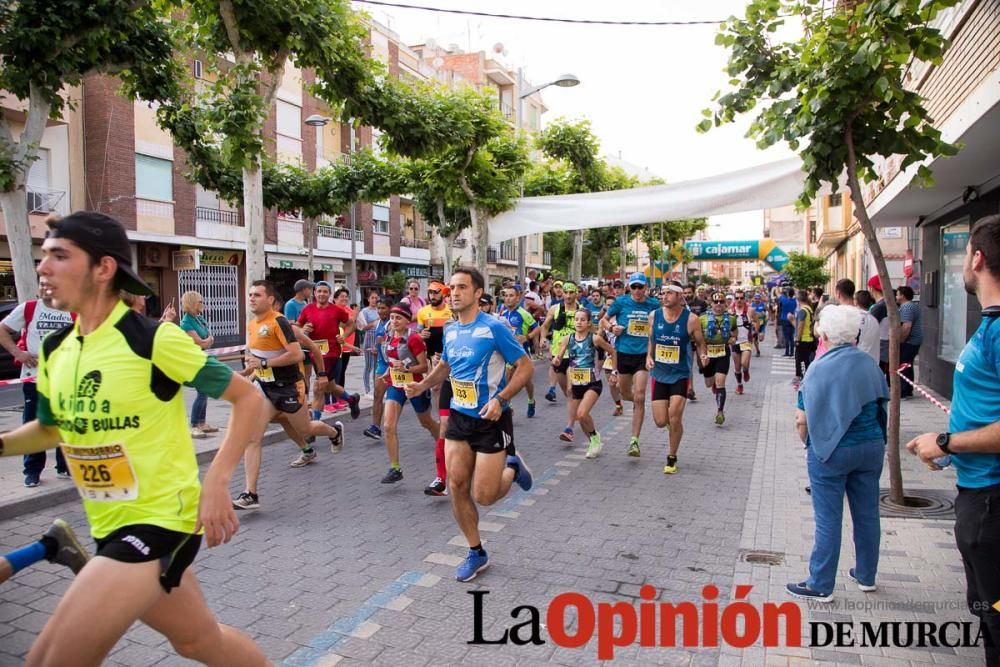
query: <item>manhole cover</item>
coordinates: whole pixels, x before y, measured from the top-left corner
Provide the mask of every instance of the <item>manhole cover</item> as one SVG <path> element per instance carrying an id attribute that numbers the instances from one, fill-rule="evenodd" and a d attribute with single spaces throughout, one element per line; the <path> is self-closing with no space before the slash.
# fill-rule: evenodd
<path id="1" fill-rule="evenodd" d="M 740 550 L 739 557 L 742 561 L 753 564 L 772 565 L 779 565 L 783 563 L 784 558 L 784 554 L 779 552 L 760 550 Z"/>
<path id="2" fill-rule="evenodd" d="M 881 516 L 887 518 L 954 519 L 954 504 L 955 492 L 947 490 L 904 489 L 905 506 L 899 506 L 889 500 L 889 489 L 880 489 L 879 505 Z"/>

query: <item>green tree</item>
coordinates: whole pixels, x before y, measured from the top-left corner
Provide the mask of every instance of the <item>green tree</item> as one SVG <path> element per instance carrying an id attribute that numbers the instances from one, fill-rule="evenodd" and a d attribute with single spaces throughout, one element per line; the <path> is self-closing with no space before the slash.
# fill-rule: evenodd
<path id="1" fill-rule="evenodd" d="M 782 271 L 796 288 L 809 289 L 825 285 L 830 280 L 830 274 L 825 269 L 825 259 L 794 251 L 789 254 L 789 260 Z"/>
<path id="2" fill-rule="evenodd" d="M 407 278 L 404 272 L 400 271 L 396 271 L 385 276 L 382 282 L 383 287 L 386 291 L 397 295 L 402 294 L 407 282 Z"/>
<path id="3" fill-rule="evenodd" d="M 177 68 L 172 55 L 172 44 L 164 23 L 153 2 L 134 0 L 21 0 L 0 4 L 0 88 L 26 103 L 26 114 L 19 136 L 15 139 L 15 124 L 10 114 L 0 113 L 0 197 L 14 269 L 18 299 L 22 301 L 35 297 L 37 282 L 31 251 L 32 242 L 27 209 L 26 178 L 37 153 L 47 121 L 60 119 L 70 103 L 65 87 L 79 85 L 88 74 L 117 74 L 127 84 L 129 93 L 149 101 L 162 100 L 176 85 Z"/>
<path id="4" fill-rule="evenodd" d="M 922 97 L 907 87 L 907 74 L 914 59 L 940 65 L 947 42 L 931 22 L 940 10 L 955 5 L 958 0 L 876 0 L 837 3 L 828 11 L 821 0 L 754 0 L 748 4 L 744 18 L 729 18 L 715 41 L 730 50 L 729 73 L 733 90 L 717 97 L 716 110 L 706 109 L 698 130 L 732 121 L 736 116 L 757 109 L 750 131 L 762 149 L 783 140 L 801 155 L 807 177 L 798 203 L 804 208 L 812 202 L 823 182 L 836 186 L 845 170 L 855 215 L 868 244 L 887 295 L 886 303 L 890 322 L 890 378 L 889 453 L 891 500 L 898 505 L 904 503 L 899 447 L 899 379 L 897 375 L 900 320 L 884 258 L 862 195 L 861 183 L 878 179 L 872 158 L 902 155 L 901 169 L 920 163 L 915 180 L 926 185 L 933 175 L 923 162 L 926 158 L 956 154 L 957 148 L 944 142 L 924 106 Z M 789 42 L 771 40 L 787 16 L 802 17 L 802 36 Z"/>

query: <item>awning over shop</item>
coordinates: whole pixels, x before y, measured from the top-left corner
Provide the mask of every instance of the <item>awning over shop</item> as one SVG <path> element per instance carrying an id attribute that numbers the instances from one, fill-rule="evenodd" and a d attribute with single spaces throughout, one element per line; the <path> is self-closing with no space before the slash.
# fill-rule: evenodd
<path id="1" fill-rule="evenodd" d="M 271 268 L 308 270 L 308 258 L 305 256 L 275 253 L 267 253 L 267 267 Z M 315 256 L 313 262 L 313 268 L 317 271 L 329 271 L 340 273 L 344 272 L 344 263 L 342 259 Z"/>

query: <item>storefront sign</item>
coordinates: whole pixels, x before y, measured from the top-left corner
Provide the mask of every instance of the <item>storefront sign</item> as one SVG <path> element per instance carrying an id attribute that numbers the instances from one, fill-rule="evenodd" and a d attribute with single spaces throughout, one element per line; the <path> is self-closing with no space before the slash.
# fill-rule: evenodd
<path id="1" fill-rule="evenodd" d="M 407 278 L 429 278 L 431 274 L 429 266 L 422 266 L 410 265 L 404 267 L 404 273 Z"/>
<path id="2" fill-rule="evenodd" d="M 367 283 L 374 282 L 379 278 L 376 271 L 372 270 L 367 270 L 358 272 L 358 278 L 359 282 Z"/>
<path id="3" fill-rule="evenodd" d="M 278 264 L 278 268 L 285 269 L 289 269 L 293 268 L 294 264 L 291 260 L 279 260 Z"/>
<path id="4" fill-rule="evenodd" d="M 172 253 L 172 267 L 174 271 L 179 271 L 196 270 L 200 269 L 200 252 L 197 250 L 181 250 Z"/>
<path id="5" fill-rule="evenodd" d="M 243 252 L 223 249 L 202 249 L 200 262 L 204 265 L 223 265 L 240 266 L 243 262 Z"/>

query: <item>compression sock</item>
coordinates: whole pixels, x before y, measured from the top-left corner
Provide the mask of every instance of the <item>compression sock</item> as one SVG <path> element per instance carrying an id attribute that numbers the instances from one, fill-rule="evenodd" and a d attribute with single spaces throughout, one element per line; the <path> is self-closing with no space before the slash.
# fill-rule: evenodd
<path id="1" fill-rule="evenodd" d="M 301 449 L 301 452 L 305 454 L 310 454 L 314 451 L 312 447 L 308 445 L 308 447 Z"/>
<path id="2" fill-rule="evenodd" d="M 37 541 L 29 545 L 18 549 L 4 556 L 10 564 L 12 569 L 12 573 L 16 573 L 21 570 L 46 558 L 46 547 L 41 541 Z"/>
<path id="3" fill-rule="evenodd" d="M 717 404 L 719 411 L 724 411 L 726 400 L 727 392 L 726 388 L 718 388 L 716 394 L 716 398 Z"/>
<path id="4" fill-rule="evenodd" d="M 436 439 L 435 448 L 435 455 L 436 471 L 437 477 L 443 481 L 446 480 L 446 469 L 444 452 L 445 442 L 443 438 Z"/>

